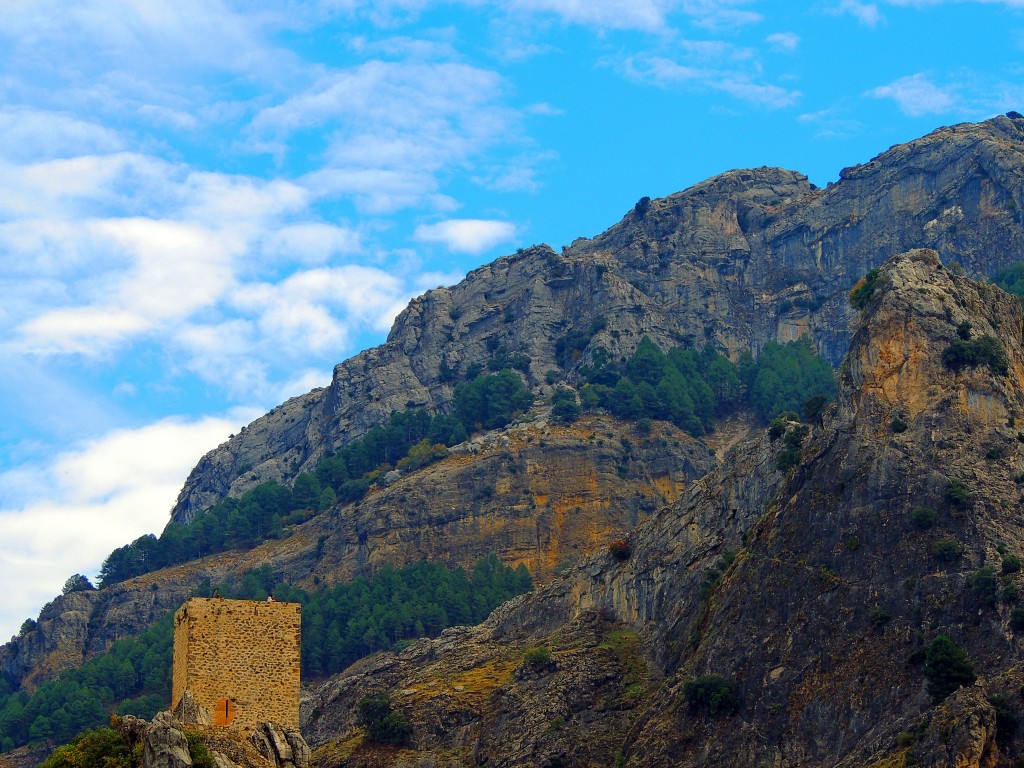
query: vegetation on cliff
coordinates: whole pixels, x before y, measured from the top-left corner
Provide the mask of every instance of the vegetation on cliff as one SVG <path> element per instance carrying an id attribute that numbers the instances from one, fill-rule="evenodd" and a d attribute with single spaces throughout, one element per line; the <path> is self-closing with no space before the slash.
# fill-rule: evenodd
<path id="1" fill-rule="evenodd" d="M 698 437 L 712 430 L 717 418 L 746 405 L 766 421 L 785 411 L 798 411 L 810 398 L 819 397 L 830 400 L 836 392 L 833 370 L 816 353 L 811 343 L 805 339 L 783 344 L 768 341 L 756 359 L 747 352 L 734 364 L 708 344 L 700 351 L 685 347 L 674 347 L 666 353 L 645 336 L 630 359 L 618 366 L 600 349 L 595 355 L 594 364 L 580 370 L 586 382 L 580 390 L 580 398 L 584 408 L 605 408 L 620 418 L 634 420 L 647 418 L 669 421 Z"/>
<path id="2" fill-rule="evenodd" d="M 403 642 L 422 636 L 435 636 L 450 626 L 480 623 L 497 605 L 532 589 L 532 579 L 524 567 L 512 569 L 493 556 L 477 561 L 470 575 L 461 569 L 449 570 L 442 562 L 422 562 L 396 569 L 385 567 L 371 578 L 360 578 L 312 594 L 277 582 L 269 565 L 249 572 L 238 585 L 220 585 L 221 596 L 262 600 L 272 591 L 276 598 L 303 604 L 302 673 L 306 678 L 330 675 L 374 651 L 394 649 Z M 84 729 L 103 725 L 113 712 L 147 718 L 169 705 L 173 648 L 172 614 L 167 615 L 138 637 L 115 642 L 108 651 L 46 683 L 30 695 L 0 679 L 0 749 L 7 751 L 29 742 L 65 743 Z M 210 596 L 213 586 L 206 582 L 199 596 Z M 81 749 L 90 748 L 91 740 L 85 740 Z"/>
<path id="3" fill-rule="evenodd" d="M 271 481 L 256 486 L 237 498 L 225 498 L 187 524 L 171 522 L 158 538 L 150 533 L 110 553 L 100 570 L 100 588 L 146 573 L 230 549 L 245 549 L 281 535 L 285 525 L 298 523 L 338 502 L 351 502 L 365 495 L 373 483 L 395 466 L 410 472 L 446 454 L 446 446 L 455 445 L 476 431 L 503 426 L 529 407 L 534 398 L 517 374 L 508 369 L 492 374 L 480 374 L 456 387 L 453 413 L 431 416 L 422 410 L 395 412 L 383 426 L 373 428 L 362 438 L 320 461 L 314 473 L 299 474 L 292 488 Z"/>

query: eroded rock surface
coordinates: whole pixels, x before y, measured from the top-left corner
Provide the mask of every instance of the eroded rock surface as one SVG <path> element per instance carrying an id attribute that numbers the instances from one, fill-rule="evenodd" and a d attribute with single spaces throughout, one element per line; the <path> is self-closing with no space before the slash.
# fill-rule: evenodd
<path id="1" fill-rule="evenodd" d="M 735 447 L 722 465 L 634 531 L 628 560 L 601 554 L 541 590 L 502 607 L 483 625 L 365 660 L 325 684 L 304 708 L 305 728 L 323 765 L 398 765 L 427 759 L 437 765 L 818 766 L 1010 766 L 1024 751 L 1011 719 L 1019 712 L 1024 660 L 1011 616 L 1023 577 L 1002 559 L 1024 553 L 1019 501 L 1024 452 L 1016 420 L 1024 418 L 1024 314 L 1018 299 L 945 269 L 934 251 L 916 250 L 887 261 L 842 369 L 841 393 L 819 426 L 788 425 L 786 436 L 761 435 Z M 924 650 L 941 633 L 965 650 L 979 680 L 937 705 L 925 690 Z M 351 718 L 364 691 L 387 694 L 414 727 L 405 749 L 386 751 L 369 741 Z M 947 351 L 966 335 L 971 342 L 998 336 L 1008 364 L 951 365 Z M 685 684 L 703 675 L 720 675 L 735 693 L 735 712 L 694 704 Z M 786 444 L 800 446 L 801 458 L 791 470 L 780 472 L 776 458 Z M 989 566 L 999 585 L 984 593 L 975 574 Z M 938 543 L 957 541 L 960 555 L 940 558 Z M 528 663 L 537 647 L 547 648 L 551 666 Z M 914 522 L 918 506 L 936 512 L 929 526 Z"/>
<path id="2" fill-rule="evenodd" d="M 702 345 L 709 341 L 734 356 L 772 340 L 784 342 L 809 333 L 826 357 L 837 365 L 848 348 L 855 317 L 845 294 L 870 268 L 909 248 L 930 247 L 974 273 L 988 274 L 1015 261 L 1024 250 L 1024 120 L 1000 117 L 981 123 L 942 128 L 918 140 L 893 147 L 866 164 L 843 170 L 837 183 L 816 190 L 802 174 L 773 167 L 731 171 L 632 211 L 617 225 L 591 240 L 579 239 L 559 254 L 544 245 L 526 249 L 474 270 L 457 286 L 435 289 L 412 301 L 397 319 L 385 345 L 361 353 L 337 366 L 330 385 L 284 403 L 203 458 L 184 485 L 173 518 L 185 521 L 226 494 L 237 494 L 265 480 L 287 481 L 399 410 L 420 407 L 443 412 L 451 401 L 455 381 L 443 373 L 486 362 L 497 347 L 529 357 L 528 383 L 544 392 L 547 371 L 561 371 L 570 379 L 598 345 L 617 356 L 630 354 L 645 334 L 665 348 L 687 341 Z M 558 341 L 574 333 L 585 336 L 577 355 L 558 356 Z"/>

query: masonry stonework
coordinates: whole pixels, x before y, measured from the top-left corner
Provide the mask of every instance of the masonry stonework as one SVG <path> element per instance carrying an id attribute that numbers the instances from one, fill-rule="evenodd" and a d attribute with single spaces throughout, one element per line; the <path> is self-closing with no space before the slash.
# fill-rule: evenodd
<path id="1" fill-rule="evenodd" d="M 186 602 L 175 615 L 172 697 L 172 709 L 176 709 L 185 691 L 189 691 L 200 705 L 211 713 L 213 724 L 253 730 L 259 723 L 269 721 L 288 727 L 299 728 L 300 648 L 300 605 L 296 603 L 247 601 L 218 598 L 193 598 Z"/>

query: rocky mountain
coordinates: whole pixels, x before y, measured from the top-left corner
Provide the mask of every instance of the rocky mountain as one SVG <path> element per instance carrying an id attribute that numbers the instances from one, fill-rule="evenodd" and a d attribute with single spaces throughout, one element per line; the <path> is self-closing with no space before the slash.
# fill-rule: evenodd
<path id="1" fill-rule="evenodd" d="M 941 129 L 848 170 L 824 190 L 797 173 L 769 168 L 729 172 L 662 200 L 643 200 L 609 231 L 556 252 L 543 245 L 521 250 L 410 302 L 383 345 L 340 363 L 329 386 L 286 402 L 204 457 L 184 486 L 172 519 L 185 523 L 214 502 L 268 480 L 289 481 L 402 409 L 449 410 L 457 383 L 473 368 L 515 358 L 533 392 L 545 398 L 561 385 L 576 386 L 599 348 L 624 360 L 646 335 L 662 347 L 708 343 L 734 357 L 768 343 L 806 337 L 841 370 L 843 393 L 822 424 L 777 426 L 772 435 L 742 414 L 698 440 L 662 421 L 643 431 L 605 414 L 589 414 L 573 424 L 554 423 L 541 403 L 525 421 L 454 446 L 440 462 L 396 476 L 357 502 L 334 507 L 247 551 L 228 551 L 129 579 L 102 590 L 73 592 L 45 606 L 35 627 L 0 648 L 0 671 L 26 690 L 154 623 L 207 581 L 225 584 L 266 563 L 282 581 L 311 589 L 425 558 L 466 566 L 487 553 L 528 568 L 543 588 L 496 613 L 487 624 L 415 643 L 399 656 L 364 660 L 316 693 L 306 708 L 306 734 L 326 764 L 459 764 L 470 759 L 493 765 L 836 764 L 865 765 L 953 742 L 921 718 L 971 711 L 986 755 L 1017 753 L 1006 730 L 993 742 L 995 710 L 985 697 L 1017 690 L 1009 603 L 974 605 L 971 576 L 1000 550 L 1024 556 L 1014 527 L 1020 399 L 1020 308 L 1001 291 L 954 274 L 988 275 L 1024 254 L 1024 118 L 1015 116 Z M 985 666 L 986 686 L 957 693 L 938 709 L 929 709 L 919 666 L 905 665 L 941 628 Z M 368 692 L 385 692 L 413 719 L 413 752 L 369 745 L 353 722 L 357 701 Z M 723 676 L 739 706 L 737 715 L 713 717 L 686 703 L 685 683 L 706 673 Z M 1002 339 L 1009 353 L 1006 376 L 956 358 L 954 371 L 941 358 L 958 340 L 963 359 L 994 352 L 971 345 L 987 335 Z M 862 317 L 846 298 L 851 286 L 893 254 L 928 245 L 884 267 Z M 948 564 L 934 559 L 931 548 L 955 539 L 963 551 Z M 907 521 L 915 507 L 934 508 L 937 518 L 926 531 Z M 603 554 L 611 540 L 629 537 L 630 557 Z M 963 510 L 946 498 L 950 480 L 968 499 Z M 850 722 L 849 733 L 835 735 L 833 723 Z"/>
<path id="2" fill-rule="evenodd" d="M 343 506 L 293 528 L 285 538 L 271 540 L 251 550 L 227 552 L 140 576 L 98 591 L 77 591 L 59 597 L 42 609 L 35 628 L 0 648 L 0 671 L 29 689 L 108 647 L 114 640 L 135 635 L 180 605 L 206 578 L 214 583 L 237 582 L 246 572 L 270 562 L 281 581 L 311 590 L 370 573 L 384 565 L 399 566 L 425 559 L 442 560 L 470 569 L 476 559 L 495 553 L 514 566 L 523 562 L 537 579 L 545 580 L 613 537 L 625 535 L 635 524 L 715 466 L 715 457 L 706 445 L 668 424 L 658 423 L 649 435 L 637 437 L 633 427 L 606 416 L 593 416 L 568 425 L 549 424 L 543 419 L 514 427 L 501 434 L 488 433 L 455 448 L 449 457 L 371 494 L 357 504 Z"/>
<path id="3" fill-rule="evenodd" d="M 845 294 L 860 277 L 890 256 L 913 247 L 929 247 L 973 273 L 988 274 L 1020 259 L 1024 246 L 1024 118 L 999 117 L 983 123 L 940 128 L 926 137 L 889 149 L 866 164 L 843 170 L 837 182 L 818 190 L 800 173 L 774 168 L 732 171 L 660 200 L 642 200 L 620 223 L 593 239 L 579 239 L 559 254 L 544 245 L 526 249 L 475 270 L 455 287 L 435 289 L 412 301 L 397 319 L 385 345 L 361 353 L 337 366 L 330 385 L 284 403 L 205 456 L 187 479 L 172 516 L 184 522 L 226 494 L 237 494 L 265 480 L 286 481 L 398 411 L 419 407 L 442 412 L 450 405 L 457 373 L 489 360 L 498 349 L 528 357 L 528 382 L 540 391 L 551 391 L 545 380 L 549 370 L 570 381 L 598 345 L 616 356 L 630 354 L 645 333 L 665 349 L 687 341 L 702 345 L 709 341 L 733 356 L 771 340 L 786 341 L 808 334 L 827 358 L 837 365 L 848 348 L 854 318 Z"/>
<path id="4" fill-rule="evenodd" d="M 449 630 L 439 640 L 421 640 L 398 655 L 378 655 L 353 666 L 320 689 L 306 707 L 304 731 L 319 765 L 673 766 L 1008 766 L 1024 752 L 1014 721 L 1024 709 L 1020 593 L 1024 530 L 1019 524 L 1024 435 L 1015 424 L 1024 412 L 1024 313 L 1017 298 L 944 269 L 935 251 L 914 250 L 885 263 L 841 371 L 841 394 L 819 425 L 780 425 L 738 444 L 722 464 L 635 530 L 624 553 L 601 553 L 543 589 L 503 606 L 482 626 Z M 402 748 L 374 744 L 353 721 L 357 702 L 368 694 L 386 695 L 413 727 Z M 935 643 L 964 650 L 971 674 L 936 694 L 949 671 Z M 799 453 L 791 469 L 779 457 L 789 449 Z"/>

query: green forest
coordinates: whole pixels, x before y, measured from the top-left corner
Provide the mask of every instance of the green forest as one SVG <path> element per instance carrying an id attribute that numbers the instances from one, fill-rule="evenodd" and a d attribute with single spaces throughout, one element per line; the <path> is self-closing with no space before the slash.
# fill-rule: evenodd
<path id="1" fill-rule="evenodd" d="M 197 516 L 187 525 L 171 522 L 158 538 L 150 533 L 111 552 L 102 565 L 98 584 L 102 588 L 132 577 L 230 549 L 246 549 L 282 535 L 285 526 L 298 523 L 339 502 L 352 502 L 364 496 L 376 480 L 393 467 L 409 472 L 446 455 L 446 447 L 460 443 L 471 433 L 503 426 L 532 406 L 533 396 L 516 373 L 506 368 L 493 374 L 481 374 L 455 388 L 452 414 L 433 416 L 422 410 L 393 413 L 385 425 L 372 428 L 365 436 L 319 462 L 314 472 L 299 474 L 291 488 L 272 481 L 258 485 L 237 498 L 225 498 Z"/>
<path id="2" fill-rule="evenodd" d="M 272 481 L 258 485 L 237 498 L 225 498 L 187 524 L 170 523 L 159 537 L 147 534 L 113 551 L 102 564 L 99 581 L 101 588 L 145 573 L 231 549 L 246 549 L 282 535 L 286 526 L 299 523 L 336 504 L 359 500 L 391 467 L 410 472 L 447 455 L 447 449 L 479 431 L 504 426 L 528 409 L 535 399 L 518 374 L 508 368 L 489 374 L 473 372 L 473 379 L 456 385 L 451 414 L 432 416 L 422 410 L 394 412 L 387 421 L 340 451 L 321 460 L 313 472 L 301 473 L 290 488 Z M 679 347 L 664 352 L 645 336 L 632 356 L 623 364 L 612 363 L 605 349 L 595 351 L 592 365 L 581 367 L 580 407 L 568 389 L 555 394 L 553 418 L 570 421 L 582 410 L 602 408 L 625 420 L 655 419 L 669 421 L 697 437 L 714 429 L 716 419 L 746 405 L 767 422 L 783 411 L 797 411 L 814 396 L 829 401 L 836 391 L 832 370 L 805 339 L 782 345 L 769 341 L 756 359 L 745 353 L 735 365 L 708 345 L 701 350 Z"/>
<path id="3" fill-rule="evenodd" d="M 524 566 L 512 569 L 493 556 L 478 560 L 469 575 L 461 568 L 450 570 L 441 562 L 421 562 L 401 568 L 383 568 L 370 578 L 362 577 L 312 594 L 276 582 L 269 565 L 250 572 L 236 585 L 218 586 L 221 596 L 262 600 L 272 591 L 276 599 L 302 603 L 303 620 L 301 656 L 303 679 L 315 679 L 335 674 L 359 658 L 380 650 L 392 650 L 416 637 L 436 636 L 447 627 L 480 623 L 497 605 L 532 589 L 532 579 Z M 0 677 L 0 752 L 31 742 L 66 743 L 82 730 L 104 725 L 113 712 L 148 718 L 170 704 L 173 645 L 172 613 L 167 615 L 139 636 L 115 642 L 110 649 L 38 688 L 32 695 L 14 689 L 10 681 Z M 211 596 L 213 587 L 207 581 L 198 589 L 198 596 Z"/>
<path id="4" fill-rule="evenodd" d="M 810 342 L 804 339 L 783 344 L 768 341 L 756 359 L 745 352 L 735 365 L 708 345 L 699 351 L 678 346 L 665 353 L 645 335 L 632 357 L 621 366 L 611 362 L 606 351 L 597 349 L 593 364 L 580 369 L 585 383 L 579 390 L 582 409 L 604 408 L 620 418 L 631 420 L 652 419 L 668 421 L 696 436 L 712 431 L 718 418 L 746 405 L 766 422 L 785 411 L 799 411 L 811 398 L 824 398 L 825 403 L 835 396 L 836 386 L 832 369 L 816 352 Z M 572 410 L 562 404 L 563 412 Z"/>

